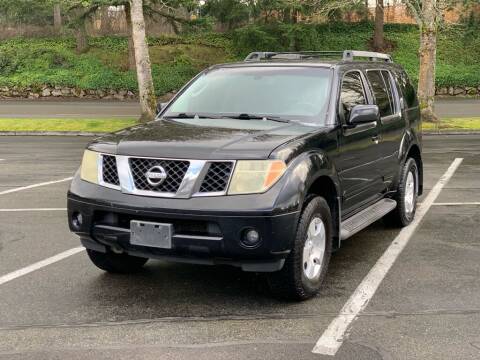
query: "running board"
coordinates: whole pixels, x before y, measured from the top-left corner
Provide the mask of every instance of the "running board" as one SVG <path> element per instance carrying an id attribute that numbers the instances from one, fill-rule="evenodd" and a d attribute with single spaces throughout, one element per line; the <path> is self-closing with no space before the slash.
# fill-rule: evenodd
<path id="1" fill-rule="evenodd" d="M 397 204 L 395 200 L 389 199 L 383 199 L 365 209 L 351 217 L 341 223 L 341 240 L 345 240 L 381 218 L 395 208 Z"/>

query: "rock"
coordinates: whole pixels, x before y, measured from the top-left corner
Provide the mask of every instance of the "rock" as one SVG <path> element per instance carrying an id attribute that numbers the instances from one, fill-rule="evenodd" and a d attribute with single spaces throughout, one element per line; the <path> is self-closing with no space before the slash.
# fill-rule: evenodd
<path id="1" fill-rule="evenodd" d="M 42 97 L 46 97 L 51 96 L 51 90 L 50 88 L 46 88 L 42 90 Z"/>
<path id="2" fill-rule="evenodd" d="M 36 99 L 40 97 L 40 94 L 36 93 L 34 93 L 30 92 L 28 96 L 30 99 Z"/>
<path id="3" fill-rule="evenodd" d="M 58 89 L 56 89 L 52 91 L 51 94 L 51 95 L 55 97 L 59 97 L 62 96 L 62 91 Z"/>
<path id="4" fill-rule="evenodd" d="M 61 89 L 62 96 L 63 95 L 69 95 L 71 94 L 71 90 L 68 88 L 65 88 Z"/>
<path id="5" fill-rule="evenodd" d="M 118 95 L 122 96 L 123 97 L 124 97 L 128 94 L 126 90 L 119 90 L 118 93 Z"/>
<path id="6" fill-rule="evenodd" d="M 119 92 L 117 95 L 116 93 L 113 97 L 118 100 L 124 100 L 125 96 L 120 94 Z"/>
<path id="7" fill-rule="evenodd" d="M 465 88 L 467 95 L 476 95 L 477 93 L 477 89 L 474 87 L 465 87 Z"/>
<path id="8" fill-rule="evenodd" d="M 455 87 L 453 91 L 453 95 L 460 95 L 465 94 L 465 89 L 461 87 Z"/>
<path id="9" fill-rule="evenodd" d="M 447 95 L 449 90 L 449 89 L 445 87 L 440 87 L 442 88 L 437 88 L 436 90 L 436 94 L 439 95 Z"/>
<path id="10" fill-rule="evenodd" d="M 127 96 L 132 97 L 136 96 L 135 95 L 132 91 L 128 90 L 130 91 L 127 91 Z"/>

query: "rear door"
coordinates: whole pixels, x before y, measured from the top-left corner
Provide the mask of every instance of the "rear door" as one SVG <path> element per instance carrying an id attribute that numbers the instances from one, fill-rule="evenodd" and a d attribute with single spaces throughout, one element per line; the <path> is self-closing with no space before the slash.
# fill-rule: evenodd
<path id="1" fill-rule="evenodd" d="M 379 149 L 382 158 L 380 170 L 384 182 L 388 185 L 392 180 L 398 170 L 398 158 L 400 145 L 406 125 L 405 120 L 402 116 L 399 94 L 393 78 L 392 73 L 388 70 L 381 69 L 377 70 L 367 70 L 366 73 L 368 81 L 375 103 L 379 106 L 380 114 L 380 130 Z"/>
<path id="2" fill-rule="evenodd" d="M 368 104 L 365 80 L 363 74 L 357 70 L 349 70 L 341 76 L 339 107 L 339 115 L 342 126 L 339 151 L 336 165 L 342 185 L 343 195 L 343 211 L 345 215 L 360 208 L 367 203 L 371 202 L 381 195 L 383 184 L 379 169 L 381 158 L 378 146 L 379 126 L 378 121 L 351 126 L 347 124 L 351 110 L 354 106 Z"/>

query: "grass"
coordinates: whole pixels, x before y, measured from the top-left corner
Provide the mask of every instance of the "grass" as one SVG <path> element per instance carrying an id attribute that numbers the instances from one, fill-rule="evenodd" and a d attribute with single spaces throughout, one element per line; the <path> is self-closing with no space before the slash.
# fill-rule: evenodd
<path id="1" fill-rule="evenodd" d="M 63 132 L 88 132 L 97 133 L 112 132 L 134 125 L 136 121 L 135 119 L 110 119 L 106 118 L 98 119 L 65 119 L 55 118 L 47 119 L 0 118 L 0 131 L 45 132 L 43 131 L 54 132 L 60 131 Z"/>
<path id="2" fill-rule="evenodd" d="M 441 119 L 439 123 L 423 123 L 423 131 L 453 132 L 457 131 L 461 132 L 466 131 L 480 131 L 480 117 L 474 117 L 472 118 L 449 118 Z"/>
<path id="3" fill-rule="evenodd" d="M 80 132 L 103 133 L 113 132 L 136 124 L 136 119 L 116 119 L 112 118 L 92 119 L 57 119 L 59 118 L 46 119 L 0 118 L 0 132 L 12 131 L 23 132 L 40 132 L 44 131 L 55 132 Z M 439 124 L 431 123 L 423 123 L 423 130 L 431 132 L 451 132 L 480 131 L 480 116 L 473 118 L 452 118 L 442 119 Z"/>
<path id="4" fill-rule="evenodd" d="M 373 30 L 373 23 L 329 24 L 303 24 L 249 25 L 227 33 L 199 32 L 195 34 L 149 38 L 150 55 L 156 92 L 159 96 L 178 89 L 198 72 L 212 64 L 242 59 L 249 51 L 270 50 L 320 50 L 369 49 Z M 136 72 L 128 69 L 127 48 L 127 39 L 120 37 L 101 37 L 89 38 L 90 49 L 82 55 L 75 54 L 75 42 L 73 38 L 41 38 L 29 39 L 19 38 L 0 41 L 0 87 L 7 86 L 40 91 L 43 85 L 54 86 L 64 86 L 88 90 L 130 90 L 137 93 Z M 441 28 L 438 39 L 437 86 L 480 86 L 480 64 L 477 59 L 480 48 L 480 31 L 470 31 L 463 25 Z M 418 78 L 418 46 L 419 38 L 418 27 L 411 25 L 386 24 L 385 35 L 391 47 L 387 50 L 393 54 L 395 61 L 403 65 L 414 81 Z"/>

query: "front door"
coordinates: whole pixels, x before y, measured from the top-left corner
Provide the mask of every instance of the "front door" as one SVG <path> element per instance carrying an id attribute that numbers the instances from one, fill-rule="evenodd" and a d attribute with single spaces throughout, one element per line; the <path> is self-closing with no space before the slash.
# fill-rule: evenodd
<path id="1" fill-rule="evenodd" d="M 380 168 L 381 154 L 378 147 L 380 126 L 377 121 L 352 126 L 347 123 L 354 105 L 368 104 L 364 76 L 360 71 L 354 70 L 343 74 L 341 82 L 341 89 L 339 103 L 339 115 L 342 125 L 339 152 L 336 165 L 343 191 L 342 197 L 343 201 L 342 212 L 344 216 L 357 210 L 379 197 L 384 188 Z"/>

